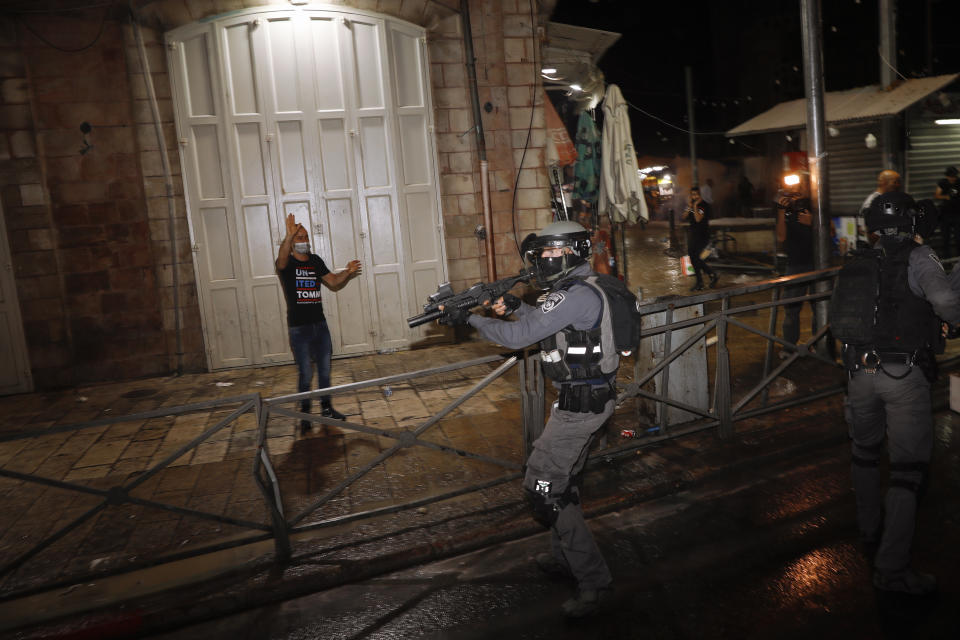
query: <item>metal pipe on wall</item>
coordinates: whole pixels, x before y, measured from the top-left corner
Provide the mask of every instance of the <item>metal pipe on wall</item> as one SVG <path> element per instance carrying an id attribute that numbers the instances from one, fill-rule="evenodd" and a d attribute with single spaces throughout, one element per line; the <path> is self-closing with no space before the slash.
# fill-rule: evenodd
<path id="1" fill-rule="evenodd" d="M 168 227 L 170 238 L 172 288 L 176 343 L 176 375 L 183 373 L 183 343 L 179 288 L 178 248 L 176 233 L 176 217 L 175 194 L 171 168 L 167 152 L 159 108 L 146 53 L 140 24 L 132 3 L 129 5 L 131 22 L 137 45 L 138 54 L 154 125 L 161 159 L 165 190 L 168 206 Z"/>
<path id="2" fill-rule="evenodd" d="M 485 231 L 484 238 L 486 256 L 487 276 L 490 281 L 497 280 L 494 244 L 491 204 L 490 199 L 488 166 L 476 75 L 476 69 L 471 28 L 469 0 L 461 0 L 460 9 L 463 31 L 467 72 L 474 118 L 474 126 L 480 163 L 480 172 L 483 218 L 483 222 Z"/>

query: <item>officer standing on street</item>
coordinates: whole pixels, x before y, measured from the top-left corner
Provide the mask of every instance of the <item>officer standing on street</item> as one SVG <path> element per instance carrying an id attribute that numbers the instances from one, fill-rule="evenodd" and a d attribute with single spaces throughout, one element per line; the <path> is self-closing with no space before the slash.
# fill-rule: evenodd
<path id="1" fill-rule="evenodd" d="M 942 321 L 954 327 L 960 320 L 960 298 L 953 292 L 939 259 L 931 247 L 923 245 L 923 235 L 932 232 L 936 214 L 932 205 L 919 207 L 908 194 L 893 192 L 875 197 L 866 215 L 867 231 L 878 233 L 880 293 L 875 302 L 876 320 L 863 345 L 844 344 L 844 358 L 849 374 L 846 408 L 852 441 L 852 480 L 857 502 L 857 516 L 862 540 L 869 551 L 875 550 L 873 583 L 877 589 L 920 595 L 932 593 L 936 588 L 935 577 L 911 568 L 910 557 L 918 498 L 925 484 L 933 442 L 933 430 L 930 385 L 935 376 L 934 352 L 942 349 Z M 883 499 L 879 465 L 886 435 L 889 454 L 889 485 Z"/>
<path id="2" fill-rule="evenodd" d="M 960 254 L 960 181 L 958 177 L 959 172 L 956 167 L 951 166 L 946 168 L 943 178 L 938 181 L 934 194 L 934 198 L 940 209 L 941 234 L 943 239 L 943 255 L 948 259 L 952 254 L 951 241 L 955 244 L 956 251 Z"/>
<path id="3" fill-rule="evenodd" d="M 590 233 L 576 222 L 563 221 L 550 224 L 525 244 L 526 259 L 532 267 L 537 287 L 549 291 L 536 308 L 528 305 L 508 293 L 491 305 L 496 315 L 516 317 L 514 323 L 459 311 L 453 321 L 468 322 L 486 339 L 515 350 L 539 342 L 544 374 L 553 381 L 559 395 L 542 435 L 534 443 L 523 484 L 535 518 L 552 530 L 551 553 L 537 556 L 538 567 L 552 575 L 572 577 L 577 581 L 577 595 L 562 604 L 564 616 L 576 618 L 596 613 L 613 577 L 585 522 L 581 507 L 577 478 L 584 467 L 593 437 L 614 412 L 616 396 L 615 377 L 620 358 L 615 346 L 610 305 L 601 289 L 586 279 L 596 276 L 589 266 Z"/>

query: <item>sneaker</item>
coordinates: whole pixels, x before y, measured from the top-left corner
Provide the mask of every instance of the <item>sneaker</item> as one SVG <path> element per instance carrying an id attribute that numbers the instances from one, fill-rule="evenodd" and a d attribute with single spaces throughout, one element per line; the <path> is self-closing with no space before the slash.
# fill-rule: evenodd
<path id="1" fill-rule="evenodd" d="M 332 419 L 336 420 L 345 421 L 345 415 L 337 411 L 331 407 L 324 407 L 321 412 L 321 416 Z"/>
<path id="2" fill-rule="evenodd" d="M 312 428 L 312 423 L 307 420 L 300 420 L 300 432 L 302 435 L 311 432 Z"/>
<path id="3" fill-rule="evenodd" d="M 690 291 L 693 292 L 701 291 L 705 288 L 704 287 L 703 283 L 698 281 L 695 285 L 691 287 Z"/>
<path id="4" fill-rule="evenodd" d="M 935 592 L 937 588 L 936 579 L 933 575 L 920 572 L 908 567 L 900 571 L 890 572 L 875 570 L 873 577 L 873 583 L 876 588 L 883 591 L 898 592 L 919 596 L 929 595 Z"/>
<path id="5" fill-rule="evenodd" d="M 600 610 L 602 601 L 610 588 L 603 589 L 578 589 L 576 595 L 563 603 L 562 610 L 565 617 L 570 618 L 582 618 L 596 614 Z"/>
<path id="6" fill-rule="evenodd" d="M 573 575 L 568 565 L 564 562 L 556 558 L 551 553 L 543 553 L 536 556 L 535 561 L 538 568 L 543 572 L 552 578 L 572 578 Z"/>
<path id="7" fill-rule="evenodd" d="M 716 288 L 718 280 L 718 275 L 715 273 L 711 273 L 709 276 L 709 288 L 714 289 L 712 288 Z"/>

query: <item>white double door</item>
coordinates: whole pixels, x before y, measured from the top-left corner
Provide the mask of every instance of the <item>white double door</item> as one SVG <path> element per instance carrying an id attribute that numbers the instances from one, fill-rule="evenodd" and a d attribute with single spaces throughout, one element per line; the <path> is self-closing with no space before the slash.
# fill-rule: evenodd
<path id="1" fill-rule="evenodd" d="M 333 337 L 335 354 L 354 354 L 405 347 L 422 332 L 409 330 L 405 321 L 445 277 L 431 109 L 423 32 L 412 25 L 363 12 L 282 8 L 232 14 L 226 19 L 183 27 L 167 34 L 168 56 L 208 360 L 211 369 L 290 361 L 283 295 L 273 264 L 285 231 L 285 217 L 291 213 L 310 231 L 312 248 L 334 272 L 355 258 L 362 260 L 364 272 L 336 293 L 323 289 L 324 308 Z"/>

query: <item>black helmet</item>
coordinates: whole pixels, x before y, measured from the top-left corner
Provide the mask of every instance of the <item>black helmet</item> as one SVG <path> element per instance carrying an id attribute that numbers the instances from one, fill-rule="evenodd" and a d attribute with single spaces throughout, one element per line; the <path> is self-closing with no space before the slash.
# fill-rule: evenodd
<path id="1" fill-rule="evenodd" d="M 868 232 L 876 232 L 882 235 L 894 235 L 901 233 L 912 235 L 917 234 L 917 227 L 918 217 L 922 215 L 913 198 L 906 193 L 898 192 L 890 192 L 877 196 L 871 203 L 866 214 L 866 223 Z"/>
<path id="2" fill-rule="evenodd" d="M 523 243 L 524 257 L 532 269 L 537 284 L 540 288 L 547 289 L 555 282 L 578 266 L 586 262 L 590 254 L 590 233 L 578 223 L 570 221 L 559 221 L 550 224 L 534 237 L 528 236 Z M 543 250 L 550 248 L 569 248 L 571 252 L 564 252 L 558 257 L 541 257 Z"/>
<path id="3" fill-rule="evenodd" d="M 958 176 L 958 172 L 957 168 L 953 166 L 948 166 L 950 167 L 947 167 L 944 173 L 945 176 L 952 177 Z"/>

